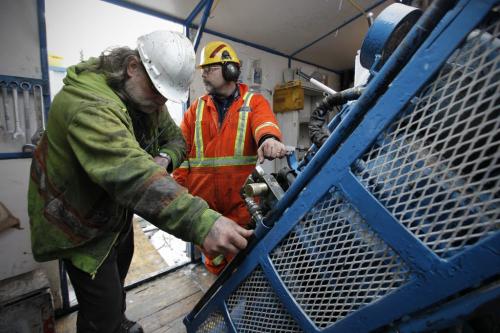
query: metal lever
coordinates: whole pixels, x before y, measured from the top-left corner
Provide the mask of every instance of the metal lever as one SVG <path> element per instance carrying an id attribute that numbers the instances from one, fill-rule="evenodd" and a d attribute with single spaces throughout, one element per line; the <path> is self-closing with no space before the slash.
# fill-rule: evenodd
<path id="1" fill-rule="evenodd" d="M 296 72 L 298 76 L 308 81 L 320 89 L 329 94 L 332 95 L 336 94 L 336 91 L 327 86 L 319 81 L 306 74 L 300 70 L 298 69 Z"/>

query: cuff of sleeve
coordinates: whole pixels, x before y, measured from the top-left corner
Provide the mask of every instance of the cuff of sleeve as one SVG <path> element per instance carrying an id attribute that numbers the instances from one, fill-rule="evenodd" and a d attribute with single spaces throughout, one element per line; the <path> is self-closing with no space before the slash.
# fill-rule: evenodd
<path id="1" fill-rule="evenodd" d="M 221 214 L 211 209 L 206 209 L 200 216 L 198 221 L 193 228 L 192 232 L 193 238 L 193 242 L 197 245 L 202 245 L 208 233 L 217 219 L 221 216 Z"/>
<path id="2" fill-rule="evenodd" d="M 179 161 L 176 154 L 172 151 L 168 149 L 162 149 L 161 152 L 168 154 L 171 160 L 171 162 L 168 167 L 167 170 L 169 173 L 173 172 L 173 170 L 177 169 L 180 165 Z"/>
<path id="3" fill-rule="evenodd" d="M 278 141 L 282 142 L 282 137 L 281 133 L 278 129 L 274 128 L 269 128 L 265 131 L 259 131 L 255 138 L 256 142 L 260 143 L 259 144 L 263 142 L 263 139 L 268 137 L 270 136 L 275 137 Z"/>
<path id="4" fill-rule="evenodd" d="M 270 134 L 265 134 L 267 135 L 263 135 L 259 140 L 258 143 L 258 147 L 260 147 L 265 140 L 269 138 L 273 138 L 278 141 L 282 141 L 279 138 L 274 135 Z"/>

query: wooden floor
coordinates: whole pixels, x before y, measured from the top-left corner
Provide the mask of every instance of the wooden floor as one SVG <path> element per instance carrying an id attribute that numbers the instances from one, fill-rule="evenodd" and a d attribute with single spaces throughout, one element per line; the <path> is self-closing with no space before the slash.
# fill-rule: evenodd
<path id="1" fill-rule="evenodd" d="M 191 311 L 194 306 L 215 279 L 215 276 L 207 272 L 201 264 L 192 264 L 147 283 L 127 292 L 127 308 L 126 315 L 131 320 L 137 321 L 143 326 L 145 333 L 163 333 L 186 332 L 182 321 L 185 315 Z M 165 270 L 168 266 L 150 243 L 135 222 L 134 225 L 135 250 L 132 262 L 126 281 L 127 285 L 156 274 L 161 270 Z M 56 333 L 75 333 L 77 313 L 75 312 L 56 320 Z"/>
<path id="2" fill-rule="evenodd" d="M 163 271 L 169 268 L 168 266 L 142 231 L 136 220 L 133 224 L 134 236 L 134 248 L 135 246 L 134 254 L 126 279 L 125 284 L 128 285 L 154 275 L 158 274 L 158 272 Z"/>
<path id="3" fill-rule="evenodd" d="M 174 333 L 186 331 L 182 321 L 185 315 L 191 311 L 194 306 L 204 293 L 214 281 L 215 277 L 206 271 L 201 265 L 191 264 L 179 270 L 129 291 L 127 294 L 127 309 L 126 313 L 128 318 L 139 322 L 143 326 L 145 333 Z M 56 333 L 72 333 L 76 332 L 76 318 L 77 314 L 76 312 L 59 319 L 56 323 Z"/>

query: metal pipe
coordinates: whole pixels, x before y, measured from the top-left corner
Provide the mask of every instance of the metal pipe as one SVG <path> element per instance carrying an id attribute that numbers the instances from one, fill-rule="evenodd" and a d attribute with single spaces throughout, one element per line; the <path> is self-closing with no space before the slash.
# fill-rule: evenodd
<path id="1" fill-rule="evenodd" d="M 337 92 L 326 85 L 308 75 L 298 69 L 296 72 L 298 76 L 299 76 L 308 81 L 326 93 L 332 95 L 336 94 Z"/>
<path id="2" fill-rule="evenodd" d="M 251 184 L 245 185 L 244 190 L 245 194 L 250 197 L 255 196 L 259 196 L 267 193 L 269 189 L 267 185 L 264 183 L 253 183 L 255 184 Z"/>
<path id="3" fill-rule="evenodd" d="M 356 126 L 365 114 L 385 90 L 388 85 L 415 52 L 420 46 L 447 11 L 453 7 L 456 1 L 444 0 L 436 0 L 431 5 L 429 9 L 424 13 L 406 36 L 390 58 L 382 68 L 378 75 L 375 76 L 360 98 L 346 116 L 338 125 L 334 133 L 319 150 L 315 157 L 309 163 L 307 168 L 299 175 L 294 183 L 286 193 L 282 200 L 278 201 L 276 205 L 273 209 L 266 217 L 264 222 L 267 226 L 273 225 L 275 221 L 292 202 L 308 182 L 324 164 L 326 160 L 336 152 L 340 145 Z"/>

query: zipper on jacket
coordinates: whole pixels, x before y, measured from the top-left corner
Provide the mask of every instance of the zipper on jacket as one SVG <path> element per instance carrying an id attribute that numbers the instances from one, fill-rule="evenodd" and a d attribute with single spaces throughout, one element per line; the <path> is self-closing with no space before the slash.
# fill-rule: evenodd
<path id="1" fill-rule="evenodd" d="M 120 230 L 114 238 L 112 243 L 110 247 L 105 255 L 98 265 L 96 267 L 94 271 L 90 273 L 92 281 L 93 280 L 94 280 L 97 273 L 97 272 L 102 265 L 103 263 L 108 257 L 116 242 L 122 231 L 124 227 L 124 225 L 121 226 Z M 128 210 L 126 210 L 125 213 L 125 221 L 127 221 L 128 215 Z M 133 223 L 133 221 L 130 222 Z M 133 232 L 133 231 L 134 230 L 130 231 Z"/>

